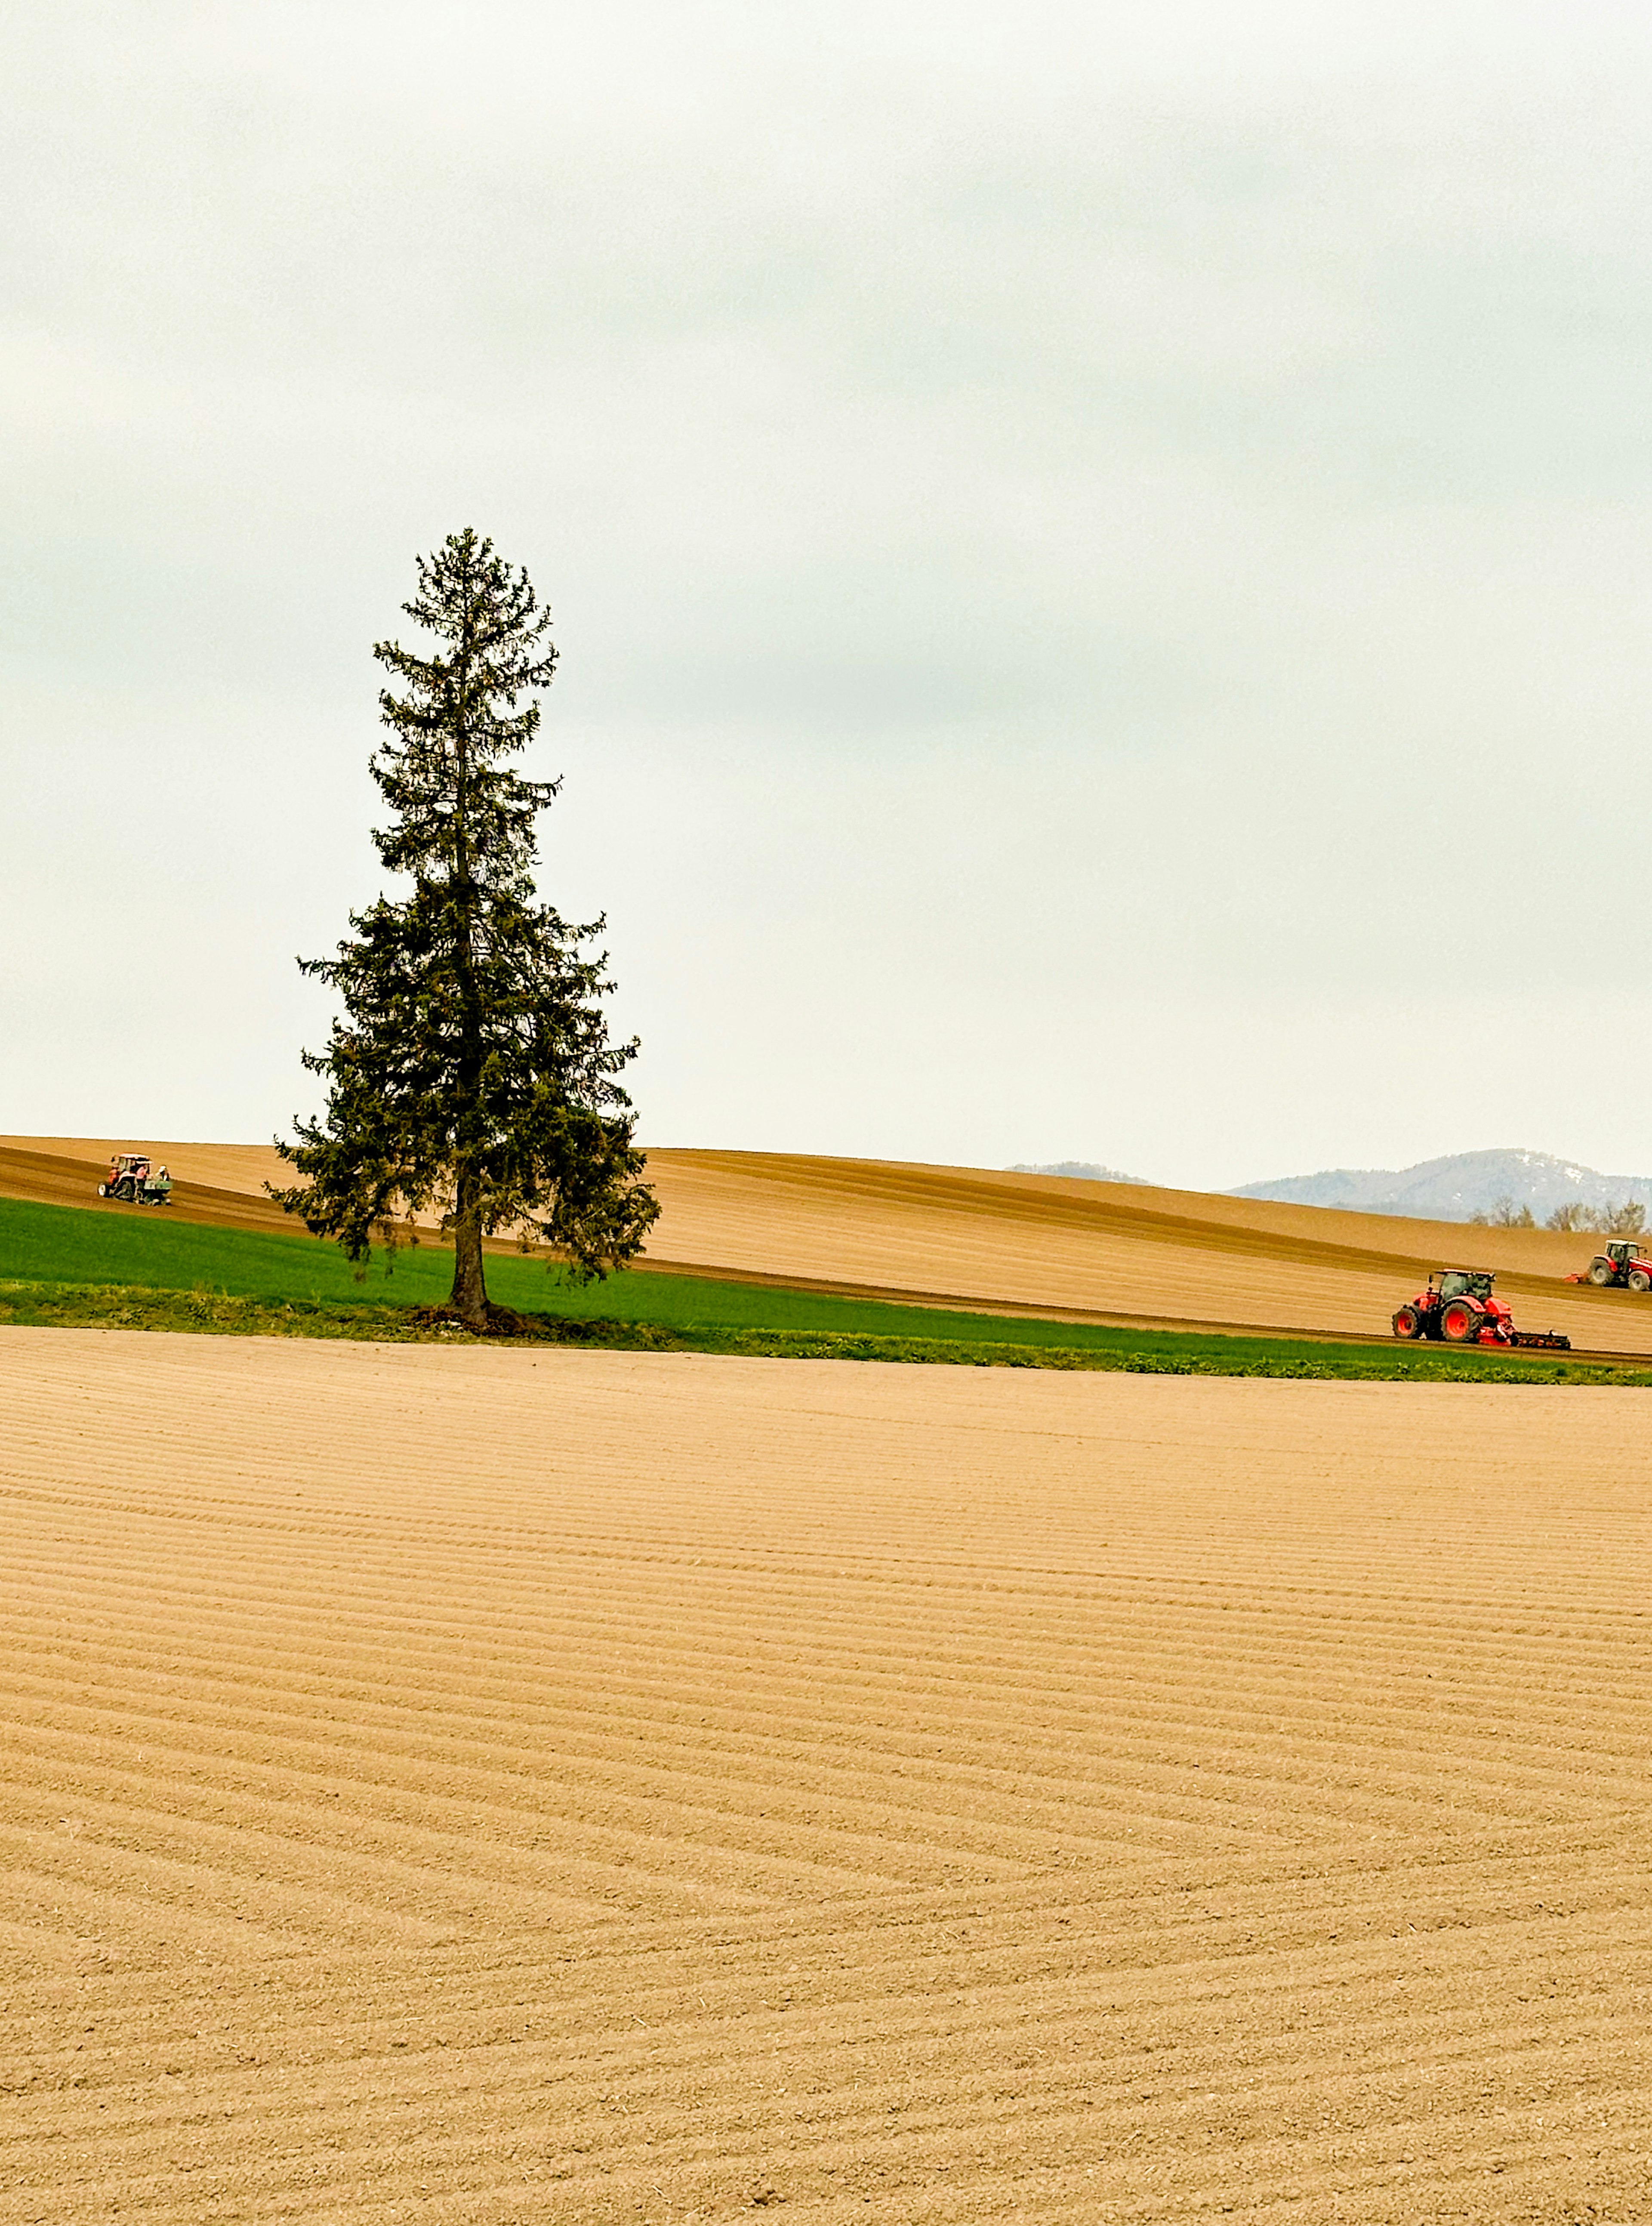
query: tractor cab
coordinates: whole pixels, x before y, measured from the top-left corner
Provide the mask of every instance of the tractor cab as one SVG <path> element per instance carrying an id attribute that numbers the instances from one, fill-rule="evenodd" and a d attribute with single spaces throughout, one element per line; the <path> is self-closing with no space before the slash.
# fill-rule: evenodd
<path id="1" fill-rule="evenodd" d="M 1454 1299 L 1470 1298 L 1483 1304 L 1490 1298 L 1496 1275 L 1488 1271 L 1448 1270 L 1437 1272 L 1430 1277 L 1430 1288 L 1435 1290 L 1441 1303 Z"/>
<path id="2" fill-rule="evenodd" d="M 1602 1250 L 1620 1269 L 1626 1269 L 1632 1260 L 1640 1255 L 1642 1248 L 1638 1240 L 1608 1240 Z"/>

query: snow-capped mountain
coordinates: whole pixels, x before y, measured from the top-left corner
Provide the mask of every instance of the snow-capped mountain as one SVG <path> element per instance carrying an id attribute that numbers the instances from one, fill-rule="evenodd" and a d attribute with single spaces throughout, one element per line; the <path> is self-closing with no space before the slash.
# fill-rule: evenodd
<path id="1" fill-rule="evenodd" d="M 1529 1208 L 1539 1221 L 1555 1207 L 1576 1200 L 1595 1208 L 1634 1202 L 1652 1208 L 1652 1177 L 1607 1174 L 1548 1154 L 1522 1149 L 1499 1149 L 1452 1154 L 1398 1170 L 1334 1169 L 1243 1186 L 1228 1195 L 1439 1219 L 1465 1220 L 1474 1214 L 1490 1212 L 1505 1199 Z"/>

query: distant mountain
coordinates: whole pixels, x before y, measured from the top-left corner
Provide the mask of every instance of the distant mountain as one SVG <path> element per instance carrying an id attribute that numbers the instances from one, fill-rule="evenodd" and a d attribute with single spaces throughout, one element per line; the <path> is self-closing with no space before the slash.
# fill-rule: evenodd
<path id="1" fill-rule="evenodd" d="M 1147 1179 L 1138 1178 L 1098 1164 L 1071 1161 L 1041 1164 L 1019 1163 L 1007 1171 L 1069 1178 L 1128 1184 L 1147 1186 Z"/>
<path id="2" fill-rule="evenodd" d="M 1605 1174 L 1548 1154 L 1509 1148 L 1452 1154 L 1398 1170 L 1335 1169 L 1246 1186 L 1227 1193 L 1236 1197 L 1340 1207 L 1354 1211 L 1463 1221 L 1477 1212 L 1488 1212 L 1504 1199 L 1529 1207 L 1539 1222 L 1556 1206 L 1576 1199 L 1595 1208 L 1636 1201 L 1652 1209 L 1652 1177 Z"/>

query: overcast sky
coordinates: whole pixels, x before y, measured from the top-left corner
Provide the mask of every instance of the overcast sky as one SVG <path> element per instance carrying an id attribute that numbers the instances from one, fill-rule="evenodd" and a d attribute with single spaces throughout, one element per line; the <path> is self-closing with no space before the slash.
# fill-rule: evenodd
<path id="1" fill-rule="evenodd" d="M 0 115 L 3 268 L 0 1129 L 262 1140 L 314 1099 L 295 1054 L 325 1034 L 326 999 L 295 972 L 375 890 L 376 637 L 399 629 L 415 553 L 469 523 L 525 565 L 555 614 L 562 658 L 534 773 L 566 778 L 543 830 L 543 891 L 573 918 L 604 910 L 645 1141 L 982 1163 L 1077 1157 L 1200 1187 L 1509 1143 L 1561 1151 L 1611 1172 L 1652 1171 L 1643 1052 L 1651 1011 L 1652 257 L 1645 12 L 1467 4 L 794 5 L 68 5 L 12 13 Z"/>

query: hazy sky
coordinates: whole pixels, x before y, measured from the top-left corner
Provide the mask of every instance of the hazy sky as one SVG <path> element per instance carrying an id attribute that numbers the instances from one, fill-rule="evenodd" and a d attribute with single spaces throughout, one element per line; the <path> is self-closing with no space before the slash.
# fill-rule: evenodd
<path id="1" fill-rule="evenodd" d="M 12 14 L 0 116 L 3 245 L 0 1129 L 262 1139 L 313 1097 L 295 1053 L 324 1034 L 325 998 L 295 972 L 374 890 L 375 637 L 399 629 L 415 554 L 467 522 L 527 567 L 555 614 L 562 658 L 535 772 L 567 777 L 544 832 L 543 891 L 574 918 L 605 909 L 645 1140 L 979 1162 L 1077 1156 L 1201 1186 L 1520 1142 L 1619 1171 L 1652 1171 L 1642 1050 L 1651 1012 L 1652 306 L 1645 11 L 1452 4 L 913 5 L 65 5 Z"/>

